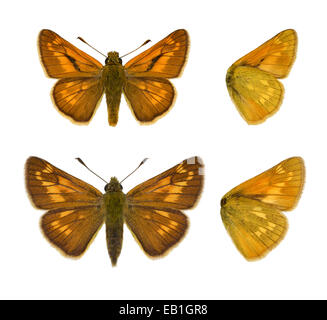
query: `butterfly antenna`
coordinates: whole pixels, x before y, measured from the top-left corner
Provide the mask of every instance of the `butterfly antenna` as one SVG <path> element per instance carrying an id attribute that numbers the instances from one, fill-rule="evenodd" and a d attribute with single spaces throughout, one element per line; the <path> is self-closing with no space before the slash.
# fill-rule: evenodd
<path id="1" fill-rule="evenodd" d="M 84 162 L 83 163 L 82 159 L 78 158 L 74 158 L 78 161 L 84 166 L 91 172 L 106 183 L 107 184 L 108 182 L 94 172 L 89 168 L 88 168 Z"/>
<path id="2" fill-rule="evenodd" d="M 140 168 L 138 167 L 141 167 L 148 159 L 149 158 L 144 158 L 146 159 L 143 159 L 136 169 L 131 172 L 131 173 L 122 180 L 121 179 L 120 184 L 130 176 L 138 169 Z"/>
<path id="3" fill-rule="evenodd" d="M 143 46 L 150 42 L 152 40 L 146 40 L 143 44 L 132 51 L 122 56 L 119 57 L 122 58 L 134 52 L 139 49 Z"/>
<path id="4" fill-rule="evenodd" d="M 102 53 L 95 48 L 89 44 L 81 37 L 77 37 L 77 39 L 78 39 L 90 47 L 94 50 L 101 54 L 102 55 L 107 58 L 107 56 Z"/>

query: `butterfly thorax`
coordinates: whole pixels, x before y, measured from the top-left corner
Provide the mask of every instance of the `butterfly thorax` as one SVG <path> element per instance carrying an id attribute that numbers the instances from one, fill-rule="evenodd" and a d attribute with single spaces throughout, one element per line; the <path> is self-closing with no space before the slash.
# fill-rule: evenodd
<path id="1" fill-rule="evenodd" d="M 107 246 L 110 258 L 113 266 L 115 265 L 120 254 L 122 246 L 123 234 L 123 222 L 124 224 L 123 214 L 126 204 L 126 196 L 122 191 L 122 187 L 117 179 L 118 178 L 113 177 L 109 183 L 105 187 L 106 192 L 103 197 L 103 207 L 105 219 L 106 226 L 106 230 Z"/>
<path id="2" fill-rule="evenodd" d="M 103 86 L 105 90 L 108 110 L 109 124 L 114 127 L 118 121 L 118 116 L 119 108 L 123 86 L 125 82 L 125 73 L 123 65 L 122 67 L 122 62 L 119 56 L 118 52 L 113 51 L 108 53 L 108 56 L 105 61 L 105 65 L 102 70 L 101 79 Z"/>

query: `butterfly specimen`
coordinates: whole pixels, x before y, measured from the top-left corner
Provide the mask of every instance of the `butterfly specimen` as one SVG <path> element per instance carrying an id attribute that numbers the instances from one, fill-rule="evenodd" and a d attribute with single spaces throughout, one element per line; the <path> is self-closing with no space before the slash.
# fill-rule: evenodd
<path id="1" fill-rule="evenodd" d="M 297 35 L 295 30 L 289 29 L 281 32 L 254 50 L 235 62 L 227 71 L 226 80 L 228 91 L 232 100 L 243 118 L 245 119 L 248 124 L 257 124 L 261 123 L 274 114 L 279 108 L 282 102 L 284 91 L 283 84 L 276 79 L 284 78 L 287 76 L 295 60 L 297 47 Z"/>
<path id="2" fill-rule="evenodd" d="M 79 256 L 83 254 L 90 242 L 104 222 L 106 226 L 107 246 L 112 265 L 115 266 L 121 251 L 123 236 L 123 227 L 124 221 L 143 249 L 148 255 L 153 257 L 162 255 L 170 248 L 181 240 L 188 226 L 188 219 L 180 210 L 193 208 L 200 195 L 203 183 L 203 165 L 199 157 L 195 157 L 185 160 L 172 168 L 137 186 L 126 194 L 122 193 L 122 186 L 116 177 L 111 178 L 110 182 L 106 184 L 104 194 L 85 182 L 57 168 L 45 160 L 35 157 L 30 157 L 26 162 L 25 168 L 26 188 L 33 204 L 38 208 L 48 210 L 41 218 L 41 227 L 46 238 L 68 256 Z"/>
<path id="3" fill-rule="evenodd" d="M 109 125 L 113 126 L 117 124 L 122 91 L 137 120 L 143 123 L 148 123 L 155 120 L 167 112 L 173 103 L 175 95 L 174 87 L 168 79 L 179 76 L 186 61 L 189 39 L 186 30 L 181 29 L 175 31 L 159 42 L 132 59 L 123 66 L 118 52 L 112 51 L 107 54 L 104 66 L 99 62 L 64 39 L 54 32 L 49 30 L 41 30 L 38 43 L 41 60 L 47 75 L 52 78 L 58 79 L 52 91 L 52 95 L 54 103 L 60 112 L 79 123 L 88 123 L 92 117 L 98 104 L 105 92 L 107 104 Z"/>
<path id="4" fill-rule="evenodd" d="M 260 258 L 264 256 L 282 240 L 287 230 L 287 220 L 281 211 L 290 211 L 295 207 L 301 195 L 304 183 L 305 175 L 305 166 L 302 158 L 298 157 L 293 157 L 283 161 L 272 168 L 241 184 L 230 191 L 221 199 L 221 218 L 228 232 L 237 248 L 244 257 L 248 260 L 252 260 Z"/>

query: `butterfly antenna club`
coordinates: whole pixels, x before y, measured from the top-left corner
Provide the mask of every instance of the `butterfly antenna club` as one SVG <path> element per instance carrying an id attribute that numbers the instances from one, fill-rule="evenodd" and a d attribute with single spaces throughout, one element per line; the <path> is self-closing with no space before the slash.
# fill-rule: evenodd
<path id="1" fill-rule="evenodd" d="M 122 180 L 121 179 L 120 184 L 130 176 L 142 166 L 149 158 L 145 158 L 145 160 L 144 158 L 135 170 L 134 170 Z"/>
<path id="2" fill-rule="evenodd" d="M 119 57 L 122 58 L 136 51 L 148 43 L 152 41 L 148 39 L 149 40 L 147 40 L 141 45 L 135 49 L 126 54 L 122 56 Z"/>
<path id="3" fill-rule="evenodd" d="M 78 157 L 76 158 L 74 158 L 84 166 L 91 172 L 106 183 L 107 184 L 108 182 L 101 177 L 89 168 L 88 167 L 83 161 L 83 160 Z"/>
<path id="4" fill-rule="evenodd" d="M 94 50 L 98 52 L 100 54 L 107 58 L 107 56 L 106 55 L 102 53 L 98 50 L 85 41 L 82 37 L 77 37 L 77 39 L 78 39 L 90 47 Z"/>

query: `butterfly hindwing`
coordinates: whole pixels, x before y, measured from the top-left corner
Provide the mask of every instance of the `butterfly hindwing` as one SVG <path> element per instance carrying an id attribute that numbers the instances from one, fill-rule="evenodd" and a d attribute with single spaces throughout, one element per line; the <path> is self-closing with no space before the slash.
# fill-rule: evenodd
<path id="1" fill-rule="evenodd" d="M 41 223 L 41 227 L 46 237 L 66 254 L 70 256 L 79 256 L 84 252 L 104 221 L 104 217 L 103 213 L 98 206 L 88 206 L 69 208 L 63 208 L 50 210 L 42 216 Z"/>
<path id="2" fill-rule="evenodd" d="M 245 258 L 249 260 L 257 259 L 265 255 L 270 250 L 276 246 L 283 238 L 286 233 L 288 225 L 286 217 L 277 209 L 269 205 L 267 205 L 259 201 L 240 196 L 239 198 L 232 198 L 229 200 L 227 205 L 221 208 L 221 214 L 222 220 L 226 229 L 230 235 L 235 245 Z"/>
<path id="3" fill-rule="evenodd" d="M 132 111 L 137 119 L 142 122 L 148 122 L 153 120 L 167 112 L 174 102 L 175 92 L 173 85 L 167 79 L 161 78 L 146 78 L 135 77 L 129 79 L 124 86 L 123 91 Z"/>
<path id="4" fill-rule="evenodd" d="M 242 116 L 249 124 L 258 124 L 264 121 L 278 110 L 282 102 L 284 91 L 282 84 L 276 79 L 281 78 L 285 78 L 288 74 L 295 60 L 297 47 L 297 36 L 295 30 L 289 29 L 281 32 L 271 39 L 235 62 L 227 71 L 226 82 L 228 90 L 232 100 Z"/>
<path id="5" fill-rule="evenodd" d="M 287 222 L 286 218 L 281 211 L 285 211 L 292 210 L 296 205 L 301 195 L 304 184 L 305 169 L 303 159 L 299 157 L 293 157 L 283 161 L 270 169 L 243 183 L 233 189 L 224 196 L 221 201 L 221 217 L 226 228 L 236 246 L 246 259 L 251 260 L 262 257 L 270 250 L 276 246 L 283 238 L 287 230 Z"/>
<path id="6" fill-rule="evenodd" d="M 55 85 L 52 92 L 52 96 L 56 106 L 63 113 L 75 121 L 80 122 L 88 122 L 92 117 L 100 101 L 104 91 L 103 87 L 98 77 L 94 77 L 90 78 L 70 78 L 60 79 Z"/>
<path id="7" fill-rule="evenodd" d="M 229 83 L 228 90 L 230 95 L 242 117 L 250 124 L 256 124 L 261 122 L 278 111 L 284 95 L 284 89 L 282 84 L 272 75 L 262 70 L 246 66 L 239 66 L 234 69 L 233 74 L 235 75 L 226 81 Z"/>
<path id="8" fill-rule="evenodd" d="M 187 229 L 188 225 L 188 221 L 186 216 L 181 211 L 167 208 L 162 209 L 146 206 L 133 206 L 128 206 L 128 210 L 124 213 L 125 221 L 133 234 L 136 238 L 146 253 L 151 256 L 157 256 L 163 254 L 171 247 L 181 240 Z"/>
<path id="9" fill-rule="evenodd" d="M 128 205 L 124 213 L 125 221 L 147 254 L 154 256 L 163 254 L 173 245 L 177 243 L 183 236 L 187 228 L 187 217 L 179 210 L 192 208 L 198 199 L 202 189 L 203 181 L 203 166 L 202 162 L 197 156 L 186 160 L 161 174 L 137 186 L 127 193 L 127 201 Z"/>

